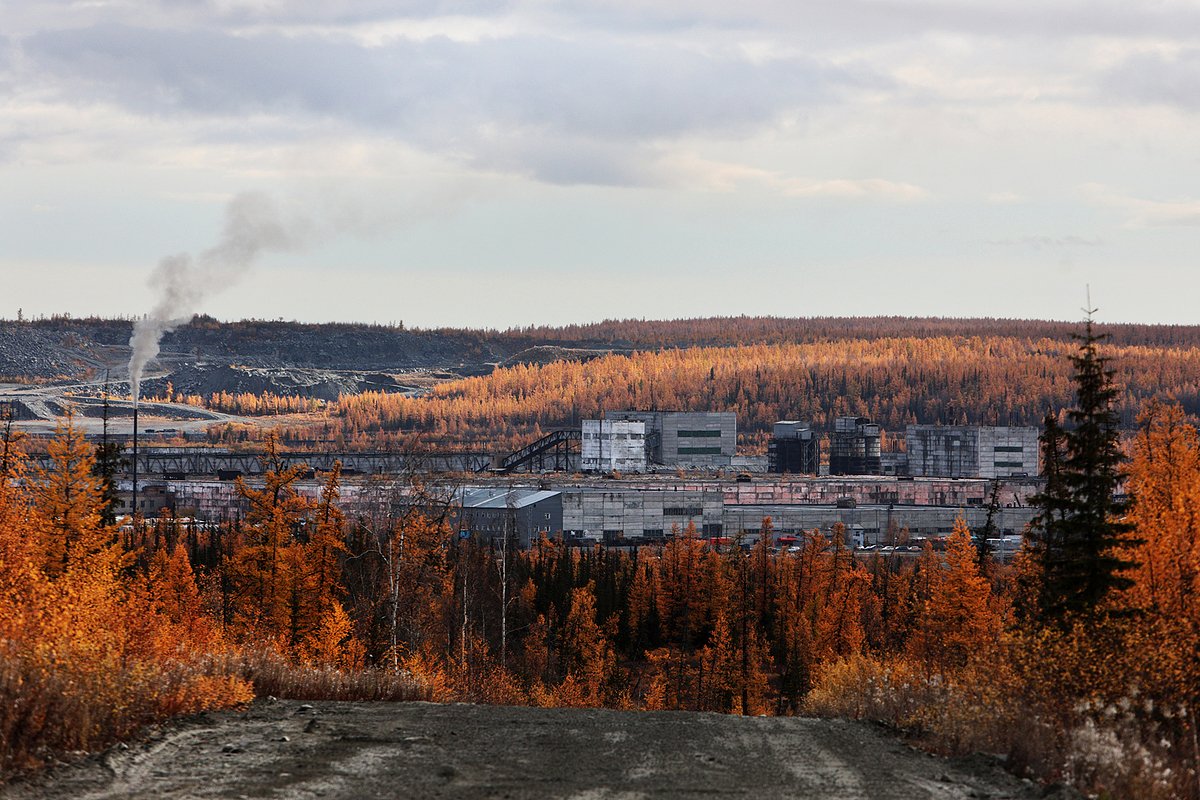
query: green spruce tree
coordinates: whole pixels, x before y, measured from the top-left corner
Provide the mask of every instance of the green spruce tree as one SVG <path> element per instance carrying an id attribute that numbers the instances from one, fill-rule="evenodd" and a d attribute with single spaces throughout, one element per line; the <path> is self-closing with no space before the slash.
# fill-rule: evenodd
<path id="1" fill-rule="evenodd" d="M 1041 437 L 1046 487 L 1035 499 L 1041 510 L 1036 522 L 1037 536 L 1035 553 L 1041 569 L 1037 616 L 1044 623 L 1060 624 L 1095 613 L 1111 591 L 1128 587 L 1132 581 L 1121 573 L 1134 566 L 1121 552 L 1132 544 L 1126 536 L 1131 527 L 1121 520 L 1125 509 L 1116 492 L 1121 480 L 1122 453 L 1119 444 L 1118 419 L 1113 406 L 1117 395 L 1107 357 L 1100 354 L 1098 346 L 1107 336 L 1096 334 L 1089 310 L 1077 353 L 1071 356 L 1077 404 L 1066 412 L 1068 426 L 1064 429 L 1050 413 Z"/>

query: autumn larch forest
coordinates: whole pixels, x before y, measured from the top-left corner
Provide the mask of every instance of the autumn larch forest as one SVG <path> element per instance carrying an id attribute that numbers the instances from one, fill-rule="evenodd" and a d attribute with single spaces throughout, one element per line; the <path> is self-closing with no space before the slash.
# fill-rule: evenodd
<path id="1" fill-rule="evenodd" d="M 585 345 L 596 350 L 586 359 L 504 364 L 486 375 L 443 382 L 420 397 L 370 390 L 325 403 L 304 397 L 221 392 L 201 396 L 167 387 L 160 397 L 245 415 L 290 415 L 274 429 L 284 442 L 328 442 L 339 448 L 395 446 L 447 449 L 493 446 L 514 449 L 550 430 L 574 425 L 607 409 L 729 410 L 738 414 L 739 446 L 750 452 L 764 452 L 772 423 L 781 419 L 802 419 L 827 428 L 838 415 L 866 415 L 888 431 L 902 432 L 907 424 L 1041 425 L 1048 408 L 1061 413 L 1072 403 L 1073 326 L 1061 323 L 999 320 L 907 320 L 898 318 L 786 320 L 767 317 L 663 322 L 622 321 L 554 329 L 532 329 L 491 334 L 503 340 L 519 336 L 522 344 Z M 1143 407 L 1153 398 L 1179 405 L 1191 417 L 1200 413 L 1200 329 L 1116 325 L 1105 347 L 1115 373 L 1114 409 L 1121 429 L 1133 429 Z M 232 424 L 212 427 L 211 440 L 226 444 L 262 437 L 261 428 Z"/>
<path id="2" fill-rule="evenodd" d="M 50 446 L 51 467 L 30 468 L 20 434 L 4 431 L 0 487 L 0 767 L 9 775 L 36 767 L 64 751 L 99 749 L 151 722 L 198 710 L 237 706 L 260 694 L 301 698 L 422 699 L 630 709 L 691 709 L 737 714 L 819 714 L 878 720 L 938 753 L 1002 753 L 1016 772 L 1122 798 L 1200 798 L 1196 717 L 1200 682 L 1200 438 L 1191 416 L 1197 409 L 1197 352 L 1160 343 L 1107 342 L 1087 325 L 1081 340 L 947 335 L 804 343 L 774 342 L 653 350 L 538 366 L 517 365 L 437 388 L 426 399 L 374 394 L 343 397 L 315 427 L 352 439 L 416 430 L 436 440 L 520 437 L 615 406 L 736 409 L 750 437 L 776 419 L 866 413 L 893 429 L 911 421 L 1042 424 L 1046 480 L 1037 523 L 1015 563 L 997 563 L 960 518 L 944 552 L 927 547 L 918 559 L 855 555 L 838 535 L 806 534 L 802 547 L 774 553 L 769 534 L 746 547 L 713 547 L 692 528 L 673 531 L 665 544 L 637 549 L 571 548 L 549 538 L 527 550 L 457 538 L 450 498 L 412 474 L 371 512 L 345 517 L 337 504 L 342 477 L 335 468 L 315 502 L 295 490 L 304 468 L 279 462 L 274 438 L 266 442 L 264 486 L 239 485 L 251 511 L 240 521 L 199 529 L 165 517 L 146 527 L 117 526 L 108 512 L 104 469 L 69 417 Z M 638 341 L 658 335 L 648 322 L 619 334 Z M 1125 451 L 1117 433 L 1124 422 L 1137 428 Z M 1148 401 L 1157 386 L 1169 401 Z"/>

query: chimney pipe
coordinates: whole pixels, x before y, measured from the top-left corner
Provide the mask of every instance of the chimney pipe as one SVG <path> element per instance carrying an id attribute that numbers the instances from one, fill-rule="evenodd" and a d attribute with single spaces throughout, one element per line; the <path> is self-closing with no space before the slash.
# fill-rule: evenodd
<path id="1" fill-rule="evenodd" d="M 133 454 L 132 477 L 132 511 L 131 520 L 132 526 L 136 532 L 137 525 L 138 503 L 138 398 L 135 396 L 133 410 Z"/>

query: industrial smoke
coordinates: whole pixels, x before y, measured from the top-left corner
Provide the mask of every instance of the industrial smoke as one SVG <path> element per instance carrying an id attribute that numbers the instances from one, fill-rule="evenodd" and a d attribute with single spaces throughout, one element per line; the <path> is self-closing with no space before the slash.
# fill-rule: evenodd
<path id="1" fill-rule="evenodd" d="M 136 407 L 140 396 L 140 385 L 146 366 L 158 355 L 163 335 L 188 322 L 207 298 L 235 283 L 263 251 L 291 249 L 296 243 L 296 231 L 304 230 L 297 220 L 288 225 L 272 199 L 260 193 L 241 193 L 227 204 L 222 235 L 216 244 L 198 254 L 179 254 L 163 258 L 152 274 L 149 283 L 158 298 L 150 313 L 135 322 L 130 344 L 132 350 L 129 363 L 130 390 Z"/>

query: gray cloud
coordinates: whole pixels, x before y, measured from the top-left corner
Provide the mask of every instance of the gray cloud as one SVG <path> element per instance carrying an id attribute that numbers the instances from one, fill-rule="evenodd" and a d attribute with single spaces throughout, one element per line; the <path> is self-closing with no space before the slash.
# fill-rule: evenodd
<path id="1" fill-rule="evenodd" d="M 511 0 L 340 0 L 334 3 L 317 0 L 289 0 L 285 3 L 227 2 L 212 0 L 132 0 L 98 3 L 81 2 L 77 0 L 40 0 L 36 3 L 0 0 L 0 18 L 5 19 L 8 31 L 28 31 L 62 26 L 65 20 L 72 26 L 87 26 L 103 21 L 131 24 L 201 27 L 231 27 L 260 24 L 343 26 L 398 19 L 422 20 L 448 16 L 475 16 L 490 17 L 510 11 L 516 4 Z"/>
<path id="2" fill-rule="evenodd" d="M 258 113 L 330 119 L 379 132 L 486 167 L 527 171 L 553 182 L 628 183 L 640 157 L 629 145 L 646 145 L 692 134 L 742 135 L 772 123 L 782 115 L 833 101 L 848 88 L 886 85 L 885 79 L 801 57 L 755 63 L 735 53 L 706 55 L 676 46 L 653 47 L 610 41 L 570 41 L 549 37 L 517 37 L 466 43 L 437 38 L 421 42 L 405 40 L 370 48 L 322 39 L 264 35 L 249 37 L 206 31 L 149 30 L 119 24 L 38 33 L 22 41 L 29 68 L 53 76 L 63 97 L 100 97 L 139 112 L 237 117 Z"/>
<path id="3" fill-rule="evenodd" d="M 1172 105 L 1192 111 L 1200 109 L 1200 49 L 1189 49 L 1171 57 L 1156 53 L 1139 54 L 1128 58 L 1101 77 L 1101 90 L 1109 96 L 1133 102 Z"/>
<path id="4" fill-rule="evenodd" d="M 1200 9 L 1185 0 L 1165 0 L 1148 5 L 1111 0 L 1047 0 L 1035 3 L 1016 3 L 997 0 L 752 0 L 730 4 L 727 0 L 657 0 L 641 3 L 618 3 L 607 0 L 581 0 L 551 7 L 550 14 L 561 23 L 599 29 L 653 32 L 705 28 L 725 30 L 788 32 L 793 34 L 855 41 L 904 39 L 930 32 L 950 32 L 992 37 L 1035 37 L 1039 39 L 1061 39 L 1081 36 L 1186 38 L 1200 34 Z"/>

